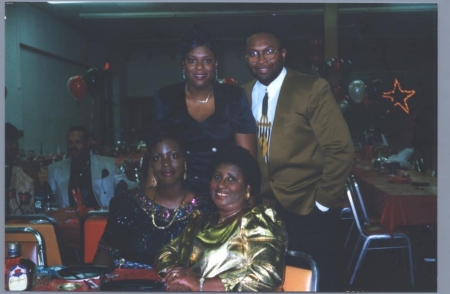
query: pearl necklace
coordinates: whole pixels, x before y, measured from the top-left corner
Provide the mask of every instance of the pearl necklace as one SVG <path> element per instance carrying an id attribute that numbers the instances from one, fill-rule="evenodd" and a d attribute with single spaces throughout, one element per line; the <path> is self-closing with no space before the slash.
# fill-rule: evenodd
<path id="1" fill-rule="evenodd" d="M 174 210 L 174 215 L 171 220 L 167 226 L 160 226 L 156 225 L 155 218 L 155 202 L 157 190 L 156 188 L 155 191 L 152 203 L 151 212 L 152 224 L 158 229 L 164 230 L 165 229 L 169 228 L 175 220 L 178 213 L 186 197 L 187 193 L 187 191 L 186 190 L 183 198 L 178 208 Z"/>
<path id="2" fill-rule="evenodd" d="M 200 100 L 196 98 L 195 99 L 196 101 L 200 103 L 205 104 L 209 101 L 210 95 L 212 94 L 213 90 L 214 89 L 211 89 L 205 100 Z M 192 97 L 192 96 L 188 89 L 187 84 L 185 84 L 185 89 L 188 95 Z"/>

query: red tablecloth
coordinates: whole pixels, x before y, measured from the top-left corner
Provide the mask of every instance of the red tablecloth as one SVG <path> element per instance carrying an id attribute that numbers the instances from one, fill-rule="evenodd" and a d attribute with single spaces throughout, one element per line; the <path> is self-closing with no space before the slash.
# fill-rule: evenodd
<path id="1" fill-rule="evenodd" d="M 380 216 L 380 223 L 384 226 L 393 231 L 396 226 L 403 225 L 410 225 L 433 224 L 437 224 L 437 179 L 421 173 L 413 171 L 407 171 L 410 175 L 411 181 L 420 182 L 428 182 L 429 186 L 417 188 L 409 183 L 399 184 L 388 182 L 388 175 L 372 169 L 371 166 L 361 164 L 353 166 L 352 171 L 358 183 L 369 214 Z"/>
<path id="2" fill-rule="evenodd" d="M 161 281 L 155 270 L 151 269 L 152 270 L 144 269 L 115 269 L 112 274 L 118 274 L 112 280 L 143 279 L 154 280 Z M 45 285 L 40 285 L 36 287 L 33 287 L 33 291 L 60 291 L 57 287 L 62 284 L 67 283 L 75 283 L 80 285 L 80 288 L 76 289 L 76 291 L 99 291 L 96 289 L 89 289 L 85 282 L 81 281 L 71 281 L 58 278 L 55 278 Z M 95 279 L 90 279 L 97 284 L 99 284 L 99 278 Z"/>

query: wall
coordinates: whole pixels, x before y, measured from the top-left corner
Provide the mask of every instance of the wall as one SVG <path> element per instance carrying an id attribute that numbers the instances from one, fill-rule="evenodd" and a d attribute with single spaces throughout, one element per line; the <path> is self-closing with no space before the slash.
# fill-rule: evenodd
<path id="1" fill-rule="evenodd" d="M 19 140 L 19 146 L 26 151 L 33 150 L 38 154 L 55 154 L 59 150 L 64 153 L 66 149 L 66 132 L 70 125 L 79 124 L 83 125 L 97 134 L 101 132 L 101 123 L 99 117 L 101 102 L 87 95 L 78 104 L 67 89 L 67 82 L 70 77 L 76 75 L 83 75 L 89 67 L 101 67 L 105 61 L 106 56 L 115 55 L 108 47 L 91 40 L 84 34 L 73 29 L 56 18 L 41 11 L 25 3 L 15 3 L 5 5 L 6 20 L 5 25 L 5 85 L 8 91 L 5 101 L 5 121 L 13 124 L 19 129 L 24 130 L 25 136 Z"/>

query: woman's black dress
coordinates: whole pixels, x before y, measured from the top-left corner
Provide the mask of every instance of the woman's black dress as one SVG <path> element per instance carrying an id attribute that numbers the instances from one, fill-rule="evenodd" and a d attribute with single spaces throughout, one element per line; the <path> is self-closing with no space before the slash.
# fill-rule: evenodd
<path id="1" fill-rule="evenodd" d="M 191 117 L 188 111 L 185 99 L 185 83 L 175 84 L 156 91 L 154 95 L 153 116 L 154 120 L 161 120 L 165 119 L 180 126 L 181 136 L 185 141 L 186 158 L 187 162 L 187 186 L 198 195 L 210 199 L 209 185 L 210 177 L 208 173 L 209 165 L 211 161 L 212 154 L 221 148 L 230 146 L 235 144 L 235 134 L 255 134 L 256 130 L 255 121 L 244 90 L 239 87 L 227 84 L 222 84 L 214 82 L 215 112 L 201 123 Z"/>

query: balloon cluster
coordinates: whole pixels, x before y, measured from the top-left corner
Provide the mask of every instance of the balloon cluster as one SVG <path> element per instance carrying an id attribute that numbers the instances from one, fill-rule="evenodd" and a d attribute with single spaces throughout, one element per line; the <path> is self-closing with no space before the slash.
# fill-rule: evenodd
<path id="1" fill-rule="evenodd" d="M 96 68 L 91 68 L 86 71 L 85 76 L 77 75 L 73 76 L 68 79 L 67 84 L 67 88 L 69 92 L 76 101 L 80 101 L 85 98 L 86 94 L 89 93 L 93 97 L 95 97 L 101 93 L 104 88 L 104 83 L 105 77 L 104 72 Z"/>

